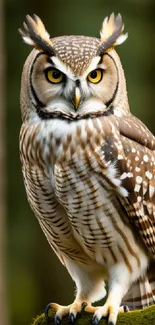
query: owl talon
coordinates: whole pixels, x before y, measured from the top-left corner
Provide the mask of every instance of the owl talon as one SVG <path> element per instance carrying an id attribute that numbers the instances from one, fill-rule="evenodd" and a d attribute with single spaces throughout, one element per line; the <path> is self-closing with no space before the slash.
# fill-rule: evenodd
<path id="1" fill-rule="evenodd" d="M 129 312 L 129 307 L 126 305 L 124 305 L 123 308 L 125 313 L 128 312 Z"/>
<path id="2" fill-rule="evenodd" d="M 57 314 L 56 314 L 54 318 L 54 321 L 55 325 L 60 325 L 61 324 L 61 320 Z"/>
<path id="3" fill-rule="evenodd" d="M 126 305 L 122 305 L 119 309 L 120 314 L 121 313 L 124 313 L 129 312 L 129 307 Z"/>
<path id="4" fill-rule="evenodd" d="M 98 325 L 99 321 L 96 315 L 95 315 L 92 320 L 92 325 Z"/>
<path id="5" fill-rule="evenodd" d="M 51 310 L 51 303 L 49 303 L 45 308 L 45 317 L 47 320 L 48 322 L 50 319 L 50 318 L 48 314 L 49 310 L 50 308 Z"/>
<path id="6" fill-rule="evenodd" d="M 72 325 L 75 325 L 75 322 L 76 318 L 74 314 L 72 312 L 69 317 L 70 317 L 70 322 L 71 320 Z"/>
<path id="7" fill-rule="evenodd" d="M 88 305 L 88 303 L 87 302 L 83 302 L 81 306 L 81 311 L 84 311 L 85 309 Z"/>

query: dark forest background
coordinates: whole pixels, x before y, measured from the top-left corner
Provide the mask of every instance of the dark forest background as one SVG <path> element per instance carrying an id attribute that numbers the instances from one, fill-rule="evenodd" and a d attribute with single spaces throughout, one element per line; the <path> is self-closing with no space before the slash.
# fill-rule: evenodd
<path id="1" fill-rule="evenodd" d="M 0 51 L 5 59 L 0 63 L 6 67 L 2 78 L 3 71 L 1 71 L 1 83 L 5 83 L 5 105 L 1 105 L 1 112 L 5 118 L 1 143 L 4 147 L 5 155 L 5 163 L 1 164 L 1 176 L 3 176 L 6 197 L 1 192 L 1 206 L 5 207 L 1 211 L 1 219 L 7 219 L 1 226 L 2 231 L 6 233 L 3 247 L 5 271 L 0 269 L 0 276 L 5 276 L 6 305 L 2 312 L 7 314 L 8 321 L 0 321 L 0 325 L 27 325 L 31 323 L 33 317 L 42 312 L 49 302 L 57 302 L 61 304 L 67 304 L 73 301 L 74 285 L 65 269 L 60 263 L 52 251 L 28 205 L 23 184 L 19 158 L 18 138 L 21 122 L 19 100 L 21 71 L 24 61 L 31 50 L 29 46 L 24 44 L 17 30 L 21 26 L 26 14 L 35 13 L 41 17 L 52 37 L 67 34 L 83 34 L 93 36 L 98 36 L 103 19 L 112 12 L 121 13 L 125 24 L 125 30 L 129 35 L 128 39 L 124 44 L 117 48 L 123 64 L 127 81 L 128 94 L 131 110 L 138 117 L 155 133 L 155 110 L 154 106 L 155 86 L 155 0 L 49 0 L 5 0 L 3 7 L 0 14 L 4 19 L 3 45 L 0 41 L 1 47 Z M 0 299 L 4 299 L 2 293 Z M 0 90 L 4 93 L 4 89 Z"/>

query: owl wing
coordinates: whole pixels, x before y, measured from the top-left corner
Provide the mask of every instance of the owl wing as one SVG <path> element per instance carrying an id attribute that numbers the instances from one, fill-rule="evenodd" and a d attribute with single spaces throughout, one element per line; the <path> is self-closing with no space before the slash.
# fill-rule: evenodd
<path id="1" fill-rule="evenodd" d="M 122 119 L 117 119 L 119 131 L 119 137 L 112 136 L 106 138 L 104 144 L 101 149 L 103 154 L 104 159 L 107 164 L 111 163 L 115 168 L 118 180 L 120 180 L 121 187 L 115 185 L 116 181 L 113 182 L 111 177 L 109 181 L 112 183 L 123 210 L 125 210 L 130 221 L 139 234 L 145 245 L 150 252 L 155 256 L 155 138 L 142 122 L 133 116 L 131 115 Z M 120 188 L 126 191 L 120 190 Z"/>

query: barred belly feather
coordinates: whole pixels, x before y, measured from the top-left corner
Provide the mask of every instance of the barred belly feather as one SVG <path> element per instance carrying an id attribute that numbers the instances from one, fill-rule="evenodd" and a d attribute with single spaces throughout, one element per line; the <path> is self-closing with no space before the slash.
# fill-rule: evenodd
<path id="1" fill-rule="evenodd" d="M 31 126 L 24 125 L 21 132 L 21 155 L 24 162 L 23 172 L 26 179 L 25 182 L 29 200 L 31 205 L 39 220 L 41 226 L 46 235 L 48 240 L 56 252 L 59 256 L 64 255 L 81 263 L 90 265 L 92 260 L 92 265 L 103 266 L 107 271 L 107 277 L 110 269 L 116 265 L 123 266 L 130 275 L 131 281 L 135 281 L 139 276 L 143 276 L 148 264 L 148 257 L 144 246 L 137 240 L 135 231 L 131 230 L 130 223 L 125 213 L 122 209 L 117 196 L 114 190 L 119 194 L 124 195 L 124 199 L 128 196 L 128 192 L 122 185 L 121 178 L 116 169 L 116 162 L 105 159 L 105 151 L 100 152 L 100 148 L 105 146 L 105 139 L 112 137 L 118 145 L 118 139 L 117 120 L 113 117 L 110 118 L 102 117 L 99 118 L 68 123 L 60 120 L 44 121 L 39 124 L 35 124 Z M 121 145 L 116 146 L 121 149 Z"/>

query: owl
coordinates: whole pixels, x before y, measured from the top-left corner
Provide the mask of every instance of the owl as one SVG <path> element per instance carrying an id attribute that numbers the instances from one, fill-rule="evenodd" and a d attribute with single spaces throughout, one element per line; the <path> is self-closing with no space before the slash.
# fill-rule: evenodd
<path id="1" fill-rule="evenodd" d="M 30 17 L 28 14 L 20 32 L 24 42 L 34 47 L 24 65 L 21 84 L 21 103 L 22 125 L 20 133 L 20 154 L 25 187 L 29 203 L 49 243 L 61 262 L 67 269 L 76 286 L 76 296 L 72 304 L 64 306 L 54 303 L 48 305 L 45 311 L 48 319 L 51 306 L 55 309 L 55 321 L 56 325 L 60 324 L 63 317 L 68 314 L 73 325 L 77 315 L 84 306 L 85 310 L 93 313 L 92 325 L 97 325 L 102 317 L 107 317 L 109 325 L 115 325 L 118 313 L 134 309 L 140 309 L 155 303 L 155 142 L 155 138 L 143 123 L 131 114 L 128 102 L 124 72 L 119 57 L 114 48 L 125 41 L 128 35 L 123 33 L 124 27 L 121 15 L 112 14 L 104 19 L 99 38 L 83 36 L 64 36 L 51 38 L 40 18 L 36 15 Z M 105 297 L 105 305 L 94 307 L 93 303 Z"/>

